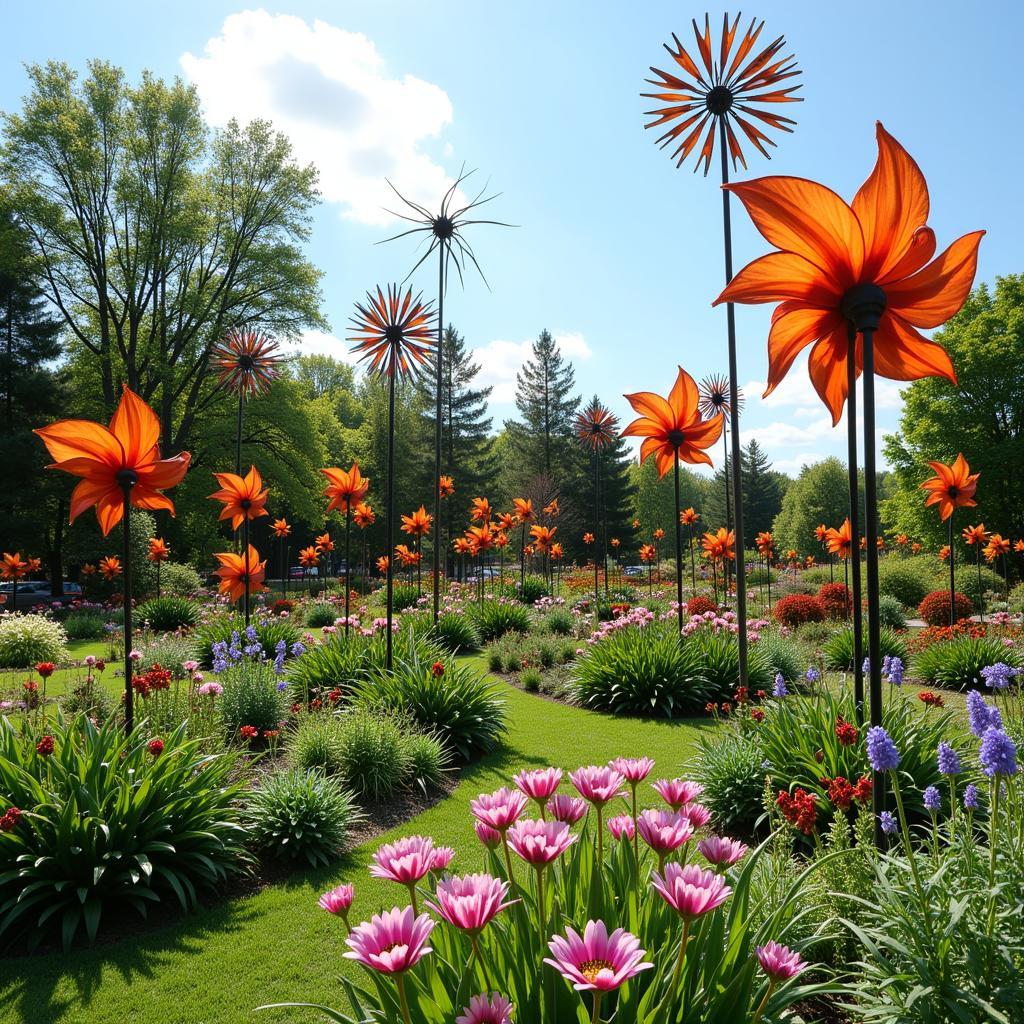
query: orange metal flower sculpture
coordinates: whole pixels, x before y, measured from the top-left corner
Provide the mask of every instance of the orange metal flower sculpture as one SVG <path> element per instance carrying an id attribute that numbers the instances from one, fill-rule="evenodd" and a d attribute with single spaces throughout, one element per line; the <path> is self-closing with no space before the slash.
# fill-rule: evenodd
<path id="1" fill-rule="evenodd" d="M 937 461 L 928 462 L 936 475 L 923 482 L 920 487 L 928 492 L 925 502 L 925 506 L 939 505 L 940 520 L 944 522 L 951 519 L 956 508 L 976 506 L 975 496 L 980 473 L 971 474 L 969 465 L 961 452 L 952 465 L 947 465 Z"/>
<path id="2" fill-rule="evenodd" d="M 23 578 L 28 572 L 29 563 L 22 559 L 19 552 L 12 554 L 8 552 L 3 552 L 3 560 L 0 564 L 0 578 L 7 580 L 17 581 Z"/>
<path id="3" fill-rule="evenodd" d="M 161 591 L 161 587 L 160 578 L 161 574 L 160 570 L 162 562 L 167 561 L 170 555 L 170 549 L 166 542 L 161 538 L 150 538 L 148 545 L 147 559 L 150 563 L 155 565 L 156 571 L 156 593 L 159 598 Z"/>
<path id="4" fill-rule="evenodd" d="M 401 530 L 416 539 L 416 546 L 417 554 L 420 558 L 417 563 L 418 567 L 418 586 L 421 591 L 422 559 L 422 539 L 430 533 L 434 517 L 426 512 L 425 506 L 421 505 L 411 516 L 403 515 Z"/>
<path id="5" fill-rule="evenodd" d="M 266 334 L 256 331 L 232 331 L 221 341 L 212 347 L 210 355 L 210 368 L 217 374 L 220 386 L 226 390 L 248 397 L 256 397 L 266 393 L 273 382 L 281 376 L 281 368 L 286 356 L 279 351 L 279 344 Z"/>
<path id="6" fill-rule="evenodd" d="M 746 164 L 736 127 L 763 156 L 771 158 L 765 145 L 776 146 L 775 142 L 759 128 L 756 122 L 789 133 L 794 121 L 761 106 L 797 102 L 798 84 L 779 89 L 779 84 L 800 74 L 792 57 L 780 55 L 787 45 L 781 36 L 755 53 L 755 47 L 765 23 L 753 19 L 737 44 L 738 14 L 731 25 L 726 14 L 716 61 L 708 16 L 702 33 L 693 20 L 697 59 L 691 56 L 673 32 L 674 47 L 664 46 L 679 70 L 672 74 L 653 67 L 649 68 L 657 78 L 646 81 L 660 91 L 641 94 L 665 105 L 646 113 L 654 118 L 645 128 L 673 124 L 656 142 L 663 148 L 679 142 L 671 155 L 680 167 L 704 138 L 694 170 L 702 165 L 707 176 L 714 150 L 716 129 L 721 136 L 721 145 L 726 145 L 734 166 Z"/>
<path id="7" fill-rule="evenodd" d="M 388 572 L 390 565 L 390 560 L 388 556 L 379 556 L 376 560 L 376 567 L 379 574 L 385 574 Z"/>
<path id="8" fill-rule="evenodd" d="M 289 567 L 287 554 L 288 548 L 288 541 L 292 528 L 284 517 L 273 520 L 272 528 L 273 533 L 280 540 L 280 567 L 283 597 L 287 598 L 289 579 Z"/>
<path id="9" fill-rule="evenodd" d="M 213 573 L 220 578 L 219 592 L 228 595 L 232 601 L 237 601 L 265 589 L 264 584 L 266 561 L 260 561 L 258 551 L 251 544 L 244 555 L 233 552 L 217 553 L 215 555 L 220 567 Z"/>
<path id="10" fill-rule="evenodd" d="M 449 475 L 440 475 L 438 486 L 440 497 L 443 499 L 454 495 L 455 491 L 455 487 L 453 477 Z"/>
<path id="11" fill-rule="evenodd" d="M 120 559 L 115 556 L 106 556 L 99 561 L 99 570 L 108 582 L 112 581 L 118 576 L 122 574 L 122 568 Z"/>
<path id="12" fill-rule="evenodd" d="M 300 563 L 304 569 L 310 569 L 319 566 L 319 552 L 315 546 L 308 546 L 300 550 L 298 555 Z"/>
<path id="13" fill-rule="evenodd" d="M 618 427 L 618 418 L 595 397 L 576 417 L 574 424 L 574 432 L 580 444 L 591 451 L 601 451 L 614 443 L 617 437 Z"/>
<path id="14" fill-rule="evenodd" d="M 486 523 L 491 520 L 493 513 L 489 500 L 485 497 L 474 497 L 471 501 L 470 517 L 473 522 Z"/>
<path id="15" fill-rule="evenodd" d="M 274 520 L 272 525 L 272 529 L 276 537 L 280 539 L 285 539 L 291 535 L 292 528 L 285 518 L 279 518 Z"/>
<path id="16" fill-rule="evenodd" d="M 360 529 L 364 529 L 373 524 L 376 520 L 375 512 L 371 505 L 365 502 L 360 502 L 353 508 L 353 520 Z"/>
<path id="17" fill-rule="evenodd" d="M 826 532 L 826 543 L 828 551 L 843 560 L 849 559 L 852 551 L 852 531 L 850 519 L 848 517 L 839 528 L 828 528 Z"/>
<path id="18" fill-rule="evenodd" d="M 249 471 L 244 478 L 232 473 L 213 473 L 221 489 L 208 496 L 210 499 L 219 501 L 224 505 L 219 516 L 219 520 L 231 520 L 232 529 L 236 530 L 244 523 L 269 514 L 265 507 L 270 489 L 263 488 L 262 477 L 255 466 L 251 466 Z"/>
<path id="19" fill-rule="evenodd" d="M 351 469 L 346 471 L 336 467 L 324 468 L 319 471 L 330 481 L 322 493 L 330 499 L 327 508 L 327 513 L 336 510 L 346 514 L 366 496 L 371 482 L 361 474 L 358 464 L 353 462 Z"/>

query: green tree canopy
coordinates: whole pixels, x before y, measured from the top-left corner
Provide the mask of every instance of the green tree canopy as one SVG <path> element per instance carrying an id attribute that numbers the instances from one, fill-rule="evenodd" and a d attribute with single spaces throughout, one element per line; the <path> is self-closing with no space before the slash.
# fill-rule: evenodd
<path id="1" fill-rule="evenodd" d="M 846 465 L 837 458 L 832 457 L 802 468 L 799 475 L 786 492 L 781 509 L 774 522 L 775 547 L 778 555 L 792 548 L 802 555 L 811 554 L 821 557 L 821 547 L 816 540 L 813 529 L 820 524 L 837 527 L 849 516 L 849 484 Z M 863 508 L 862 481 L 858 507 Z"/>

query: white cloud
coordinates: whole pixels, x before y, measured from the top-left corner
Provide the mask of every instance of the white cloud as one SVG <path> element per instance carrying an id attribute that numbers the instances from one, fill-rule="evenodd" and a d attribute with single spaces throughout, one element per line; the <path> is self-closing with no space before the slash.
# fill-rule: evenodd
<path id="1" fill-rule="evenodd" d="M 351 347 L 350 343 L 328 332 L 317 330 L 306 330 L 296 341 L 281 339 L 281 348 L 290 354 L 299 355 L 310 355 L 317 354 L 329 356 L 341 362 L 355 364 L 356 360 L 350 351 Z"/>
<path id="2" fill-rule="evenodd" d="M 452 179 L 422 148 L 426 141 L 437 137 L 452 118 L 452 104 L 441 87 L 408 74 L 394 77 L 374 43 L 365 36 L 316 19 L 310 24 L 298 17 L 257 10 L 232 14 L 225 19 L 220 35 L 208 40 L 200 57 L 187 52 L 179 59 L 187 78 L 195 84 L 209 121 L 220 126 L 235 117 L 243 123 L 258 118 L 269 119 L 290 138 L 298 161 L 315 163 L 320 171 L 320 185 L 325 201 L 341 204 L 344 217 L 367 224 L 387 224 L 395 219 L 381 207 L 395 208 L 398 201 L 383 179 L 389 178 L 404 195 L 430 208 L 435 206 Z"/>
<path id="3" fill-rule="evenodd" d="M 473 359 L 481 366 L 481 371 L 475 382 L 480 386 L 493 386 L 490 400 L 492 404 L 511 404 L 515 401 L 516 377 L 524 362 L 530 358 L 533 340 L 511 341 L 497 339 L 472 350 Z M 581 332 L 553 332 L 554 339 L 561 354 L 568 359 L 589 359 L 593 353 Z"/>

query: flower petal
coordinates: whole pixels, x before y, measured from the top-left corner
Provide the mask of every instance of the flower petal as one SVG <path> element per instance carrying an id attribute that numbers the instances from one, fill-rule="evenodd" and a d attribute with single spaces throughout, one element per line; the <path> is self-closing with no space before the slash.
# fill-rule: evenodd
<path id="1" fill-rule="evenodd" d="M 895 312 L 889 312 L 883 317 L 881 325 L 874 338 L 874 354 L 876 374 L 890 379 L 908 381 L 930 376 L 941 376 L 956 384 L 956 374 L 948 354 L 940 345 L 925 338 Z"/>
<path id="2" fill-rule="evenodd" d="M 782 303 L 773 312 L 773 321 L 768 340 L 768 357 L 769 363 L 766 396 L 778 386 L 789 371 L 797 355 L 807 346 L 845 325 L 841 316 L 835 309 L 823 309 L 791 301 Z"/>
<path id="3" fill-rule="evenodd" d="M 137 394 L 125 387 L 118 407 L 110 423 L 110 432 L 116 437 L 123 447 L 126 459 L 126 464 L 134 468 L 144 461 L 159 440 L 159 421 L 151 409 Z"/>
<path id="4" fill-rule="evenodd" d="M 759 257 L 740 270 L 712 304 L 717 305 L 724 302 L 761 303 L 792 299 L 823 307 L 832 305 L 838 308 L 842 293 L 830 277 L 817 266 L 801 256 L 787 252 L 775 252 Z"/>
<path id="5" fill-rule="evenodd" d="M 692 377 L 680 366 L 678 370 L 677 378 L 668 396 L 668 401 L 672 414 L 671 424 L 673 428 L 680 426 L 698 415 L 699 392 L 696 384 Z"/>
<path id="6" fill-rule="evenodd" d="M 847 396 L 847 365 L 848 341 L 847 328 L 844 324 L 820 339 L 811 350 L 808 362 L 808 371 L 815 389 L 832 414 L 834 427 L 839 422 Z M 857 358 L 857 370 L 859 376 L 861 359 Z"/>
<path id="7" fill-rule="evenodd" d="M 92 421 L 73 419 L 59 421 L 34 431 L 44 442 L 52 458 L 58 463 L 70 461 L 79 458 L 88 458 L 99 462 L 117 466 L 122 465 L 123 455 L 118 439 L 105 427 Z"/>

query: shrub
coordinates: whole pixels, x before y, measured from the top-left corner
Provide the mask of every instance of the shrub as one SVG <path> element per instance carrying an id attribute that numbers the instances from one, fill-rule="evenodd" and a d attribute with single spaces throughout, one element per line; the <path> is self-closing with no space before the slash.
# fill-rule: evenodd
<path id="1" fill-rule="evenodd" d="M 544 627 L 550 633 L 557 636 L 567 636 L 573 633 L 574 620 L 571 612 L 563 608 L 554 608 L 546 617 L 544 621 Z"/>
<path id="2" fill-rule="evenodd" d="M 176 596 L 191 596 L 203 588 L 203 581 L 198 572 L 190 565 L 172 562 L 165 562 L 161 567 L 161 593 Z"/>
<path id="3" fill-rule="evenodd" d="M 404 713 L 423 730 L 434 734 L 450 752 L 467 761 L 494 748 L 505 729 L 505 702 L 498 696 L 498 692 L 476 669 L 450 661 L 430 663 L 413 651 L 409 656 L 395 661 L 392 672 L 382 670 L 358 684 L 353 700 L 361 706 Z"/>
<path id="4" fill-rule="evenodd" d="M 881 595 L 879 602 L 879 613 L 881 625 L 894 630 L 903 630 L 907 628 L 907 623 L 902 604 L 894 597 L 887 595 Z"/>
<path id="5" fill-rule="evenodd" d="M 854 635 L 852 627 L 846 627 L 833 634 L 822 646 L 826 667 L 833 670 L 850 671 L 854 669 Z M 893 630 L 883 627 L 880 632 L 880 649 L 883 656 L 899 657 L 906 666 L 908 658 L 908 649 L 904 638 Z M 862 632 L 862 648 L 865 658 L 867 654 L 867 636 L 865 628 Z"/>
<path id="6" fill-rule="evenodd" d="M 834 571 L 825 566 L 816 566 L 803 570 L 799 573 L 798 579 L 800 583 L 807 587 L 810 593 L 824 585 L 831 583 L 834 579 Z"/>
<path id="7" fill-rule="evenodd" d="M 1020 582 L 1009 591 L 1008 609 L 1012 612 L 1017 613 L 1024 613 L 1024 582 Z"/>
<path id="8" fill-rule="evenodd" d="M 556 652 L 554 647 L 548 642 L 542 641 L 537 648 L 537 659 L 543 669 L 549 670 L 554 667 L 556 660 Z"/>
<path id="9" fill-rule="evenodd" d="M 926 556 L 908 557 L 908 558 L 888 556 L 879 561 L 878 573 L 880 594 L 896 598 L 904 607 L 914 608 L 918 606 L 925 596 L 937 583 L 934 558 Z"/>
<path id="10" fill-rule="evenodd" d="M 277 729 L 285 711 L 285 695 L 277 689 L 278 679 L 275 675 L 272 664 L 246 659 L 232 666 L 220 675 L 219 680 L 223 687 L 223 693 L 219 699 L 221 715 L 228 738 L 238 740 L 241 726 L 254 726 L 262 736 L 264 731 Z"/>
<path id="11" fill-rule="evenodd" d="M 488 668 L 491 673 L 501 673 L 504 667 L 503 654 L 502 650 L 497 647 L 489 647 L 487 653 Z"/>
<path id="12" fill-rule="evenodd" d="M 15 613 L 0 617 L 0 668 L 27 668 L 41 662 L 52 662 L 57 664 L 68 659 L 66 644 L 68 638 L 64 628 L 57 622 L 43 615 Z"/>
<path id="13" fill-rule="evenodd" d="M 149 628 L 156 632 L 173 632 L 183 629 L 192 629 L 198 620 L 198 609 L 195 603 L 184 597 L 165 595 L 145 602 L 136 610 L 137 622 L 148 624 Z"/>
<path id="14" fill-rule="evenodd" d="M 408 785 L 410 769 L 406 724 L 394 716 L 380 714 L 370 710 L 357 708 L 339 716 L 343 746 L 343 758 L 341 774 L 348 786 L 363 799 L 376 800 L 386 799 Z"/>
<path id="15" fill-rule="evenodd" d="M 530 605 L 548 595 L 547 583 L 543 577 L 535 575 L 526 575 L 521 586 L 515 585 L 515 596 L 525 604 Z"/>
<path id="16" fill-rule="evenodd" d="M 412 585 L 395 583 L 393 586 L 393 609 L 395 613 L 400 612 L 407 608 L 415 606 L 420 597 L 420 593 L 417 587 Z"/>
<path id="17" fill-rule="evenodd" d="M 304 614 L 304 623 L 309 630 L 320 629 L 325 626 L 332 626 L 339 615 L 338 609 L 334 605 L 325 603 L 317 603 L 308 607 Z"/>
<path id="18" fill-rule="evenodd" d="M 527 632 L 532 624 L 528 610 L 522 605 L 500 599 L 498 600 L 488 600 L 473 605 L 469 615 L 475 626 L 477 631 L 483 642 L 489 642 L 509 632 Z"/>
<path id="19" fill-rule="evenodd" d="M 142 665 L 149 666 L 157 663 L 171 671 L 175 679 L 183 679 L 186 674 L 182 664 L 192 658 L 193 646 L 190 638 L 170 634 L 166 634 L 155 638 L 145 645 L 142 651 L 143 656 Z"/>
<path id="20" fill-rule="evenodd" d="M 92 609 L 79 609 L 71 612 L 64 620 L 63 626 L 68 639 L 73 641 L 102 639 L 105 635 L 105 628 L 106 618 L 100 611 Z"/>
<path id="21" fill-rule="evenodd" d="M 138 731 L 128 738 L 113 720 L 99 729 L 85 716 L 66 719 L 60 716 L 46 725 L 54 739 L 54 751 L 48 758 L 36 754 L 37 735 L 25 735 L 10 722 L 0 717 L 0 789 L 4 802 L 23 809 L 27 818 L 11 831 L 0 833 L 0 940 L 24 935 L 31 947 L 58 928 L 66 950 L 83 927 L 90 942 L 97 935 L 104 915 L 129 905 L 144 915 L 151 904 L 170 898 L 186 910 L 195 907 L 200 891 L 221 889 L 226 878 L 245 864 L 244 837 L 235 808 L 241 786 L 234 779 L 236 759 L 232 754 L 203 755 L 199 741 L 186 739 L 184 725 L 162 738 L 163 748 L 155 757 L 148 747 L 148 737 Z"/>
<path id="22" fill-rule="evenodd" d="M 331 713 L 311 713 L 299 716 L 296 729 L 289 745 L 289 757 L 293 766 L 305 772 L 319 770 L 328 775 L 343 774 L 345 765 L 345 746 L 341 718 Z"/>
<path id="23" fill-rule="evenodd" d="M 803 673 L 804 667 L 799 650 L 791 639 L 784 638 L 775 630 L 762 632 L 756 644 L 759 656 L 766 666 L 772 681 L 776 674 L 782 674 L 785 680 L 794 681 Z"/>
<path id="24" fill-rule="evenodd" d="M 790 627 L 795 627 L 808 622 L 823 622 L 826 616 L 825 610 L 818 598 L 802 594 L 792 594 L 780 599 L 776 604 L 773 610 L 774 617 L 780 624 Z"/>
<path id="25" fill-rule="evenodd" d="M 739 682 L 739 656 L 737 639 L 731 632 L 704 627 L 698 630 L 686 640 L 686 644 L 696 648 L 703 676 L 709 687 L 709 700 L 713 701 L 731 697 Z M 759 643 L 750 646 L 748 653 L 748 686 L 751 692 L 761 689 L 769 689 L 773 679 Z"/>
<path id="26" fill-rule="evenodd" d="M 987 609 L 989 602 L 985 596 L 991 592 L 1001 598 L 1005 590 L 1005 582 L 1001 575 L 984 565 L 981 567 L 979 587 L 979 573 L 977 565 L 967 564 L 958 564 L 956 578 L 957 588 L 967 596 L 975 607 L 980 607 L 983 600 Z M 948 569 L 944 576 L 948 584 Z M 941 586 L 941 579 L 937 584 Z"/>
<path id="27" fill-rule="evenodd" d="M 569 694 L 574 703 L 592 710 L 670 718 L 694 714 L 715 696 L 713 688 L 706 678 L 697 645 L 683 642 L 673 630 L 651 624 L 642 628 L 632 626 L 616 630 L 589 648 L 577 659 L 569 685 Z"/>
<path id="28" fill-rule="evenodd" d="M 703 615 L 707 612 L 717 612 L 719 606 L 712 599 L 702 595 L 697 595 L 690 598 L 686 605 L 686 611 L 689 616 Z"/>
<path id="29" fill-rule="evenodd" d="M 817 597 L 821 603 L 827 618 L 841 620 L 846 619 L 850 616 L 852 608 L 850 591 L 846 584 L 838 582 L 823 584 L 819 590 Z"/>
<path id="30" fill-rule="evenodd" d="M 692 763 L 690 775 L 705 787 L 700 799 L 712 812 L 716 828 L 723 835 L 753 836 L 757 822 L 763 811 L 765 770 L 763 766 L 764 756 L 759 744 L 732 730 L 711 740 L 701 739 L 699 756 Z"/>
<path id="31" fill-rule="evenodd" d="M 234 634 L 240 635 L 244 633 L 244 621 L 240 615 L 221 616 L 199 626 L 194 635 L 194 646 L 193 655 L 204 667 L 209 668 L 213 665 L 212 647 L 214 643 L 223 641 L 231 645 Z M 300 630 L 290 619 L 252 620 L 251 627 L 255 632 L 265 658 L 274 659 L 277 643 L 283 639 L 289 651 L 300 638 Z"/>
<path id="32" fill-rule="evenodd" d="M 749 587 L 760 587 L 765 585 L 770 581 L 774 587 L 778 580 L 778 573 L 774 570 L 770 570 L 761 565 L 753 564 L 747 573 L 747 581 Z M 751 566 L 750 561 L 746 565 Z"/>
<path id="33" fill-rule="evenodd" d="M 448 652 L 472 651 L 480 648 L 480 634 L 473 619 L 468 615 L 456 612 L 448 612 L 440 614 L 429 635 Z"/>
<path id="34" fill-rule="evenodd" d="M 344 848 L 351 827 L 361 816 L 354 807 L 352 798 L 338 779 L 328 777 L 321 772 L 292 769 L 269 774 L 250 795 L 245 812 L 245 824 L 254 846 L 262 852 L 287 861 L 305 860 L 313 867 L 329 864 Z"/>
<path id="35" fill-rule="evenodd" d="M 281 598 L 274 601 L 270 609 L 271 614 L 278 616 L 286 612 L 290 615 L 294 610 L 297 603 L 293 600 L 285 598 Z"/>
<path id="36" fill-rule="evenodd" d="M 440 786 L 449 758 L 444 746 L 435 736 L 414 732 L 407 735 L 405 740 L 407 761 L 407 771 L 411 784 L 419 787 L 425 794 Z"/>
<path id="37" fill-rule="evenodd" d="M 948 590 L 937 590 L 931 592 L 924 597 L 918 606 L 918 613 L 928 626 L 939 626 L 950 625 L 950 596 Z M 969 598 L 961 592 L 955 592 L 954 596 L 955 606 L 955 621 L 970 618 L 973 614 L 973 606 Z"/>
<path id="38" fill-rule="evenodd" d="M 915 656 L 914 673 L 930 684 L 958 690 L 977 688 L 984 689 L 984 681 L 980 671 L 984 668 L 1002 662 L 1016 668 L 1022 666 L 1022 659 L 1016 649 L 1004 645 L 1001 639 L 994 637 L 978 637 L 963 635 L 950 640 L 930 645 Z"/>
<path id="39" fill-rule="evenodd" d="M 519 676 L 519 684 L 526 692 L 535 693 L 539 692 L 542 684 L 543 678 L 539 670 L 535 668 L 527 668 L 522 671 Z"/>
<path id="40" fill-rule="evenodd" d="M 103 724 L 114 715 L 117 706 L 111 693 L 101 685 L 82 683 L 58 699 L 62 713 L 67 719 L 83 713 L 96 721 L 97 726 Z"/>

